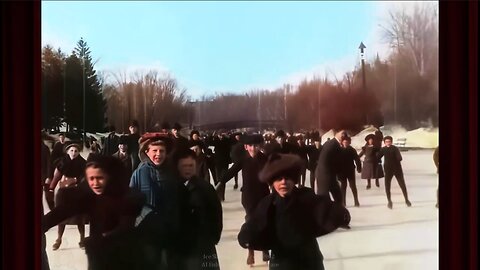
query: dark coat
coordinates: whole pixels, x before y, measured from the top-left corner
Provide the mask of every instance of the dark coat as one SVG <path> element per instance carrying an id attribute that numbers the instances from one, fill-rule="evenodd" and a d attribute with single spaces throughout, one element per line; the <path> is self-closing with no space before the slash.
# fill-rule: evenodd
<path id="1" fill-rule="evenodd" d="M 205 154 L 201 153 L 196 158 L 196 175 L 200 178 L 204 180 L 209 183 L 210 183 L 210 174 L 208 168 L 207 159 Z"/>
<path id="2" fill-rule="evenodd" d="M 140 135 L 137 133 L 133 134 L 129 134 L 127 138 L 128 144 L 128 151 L 130 154 L 132 165 L 132 171 L 136 169 L 140 163 L 140 160 L 138 155 L 139 149 L 139 143 Z"/>
<path id="3" fill-rule="evenodd" d="M 341 147 L 340 158 L 339 163 L 340 169 L 338 177 L 341 179 L 345 179 L 346 177 L 350 177 L 355 173 L 355 169 L 356 167 L 359 172 L 362 168 L 360 159 L 356 151 L 353 147 L 350 146 L 346 148 Z"/>
<path id="4" fill-rule="evenodd" d="M 106 137 L 105 138 L 103 147 L 102 152 L 103 155 L 111 156 L 112 155 L 118 150 L 119 136 L 115 135 L 116 134 L 112 132 Z"/>
<path id="5" fill-rule="evenodd" d="M 214 146 L 214 152 L 215 150 L 214 159 L 215 166 L 227 166 L 231 162 L 230 158 L 231 144 L 231 140 L 227 138 L 218 139 L 217 137 L 210 140 L 209 145 Z"/>
<path id="6" fill-rule="evenodd" d="M 404 174 L 403 173 L 403 172 L 401 164 L 402 158 L 401 154 L 399 150 L 396 146 L 392 145 L 389 147 L 382 147 L 378 153 L 377 152 L 377 156 L 380 160 L 383 156 L 384 158 L 384 168 L 385 174 L 392 175 L 398 173 Z"/>
<path id="7" fill-rule="evenodd" d="M 378 152 L 381 150 L 375 146 L 364 146 L 359 154 L 359 157 L 365 156 L 363 163 L 362 171 L 361 175 L 361 179 L 369 179 L 380 178 L 384 177 L 384 174 L 382 168 L 379 164 L 380 161 L 378 157 Z"/>
<path id="8" fill-rule="evenodd" d="M 47 145 L 43 142 L 42 141 L 41 150 L 41 182 L 43 186 L 45 183 L 46 178 L 49 178 L 53 176 L 51 166 L 51 157 L 50 150 Z"/>
<path id="9" fill-rule="evenodd" d="M 294 187 L 292 193 L 283 199 L 274 192 L 263 199 L 256 208 L 252 217 L 242 227 L 238 237 L 239 243 L 242 247 L 257 250 L 272 250 L 270 269 L 283 269 L 287 270 L 296 269 L 323 269 L 323 258 L 315 238 L 329 233 L 341 226 L 350 223 L 350 216 L 348 210 L 339 204 L 334 203 L 324 196 L 315 195 L 312 189 L 304 187 L 300 188 Z"/>
<path id="10" fill-rule="evenodd" d="M 307 168 L 308 162 L 308 155 L 307 146 L 305 145 L 298 145 L 298 143 L 294 149 L 294 154 L 298 155 L 303 161 L 304 163 L 304 168 Z"/>
<path id="11" fill-rule="evenodd" d="M 235 163 L 235 162 L 243 159 L 248 154 L 244 147 L 244 144 L 240 142 L 237 142 L 232 146 L 230 155 L 231 161 Z"/>
<path id="12" fill-rule="evenodd" d="M 184 266 L 178 269 L 190 269 L 194 270 L 201 269 L 220 269 L 219 266 L 215 245 L 219 242 L 223 228 L 222 207 L 218 197 L 213 187 L 202 179 L 195 177 L 187 183 L 188 197 L 188 207 L 190 210 L 189 225 L 186 233 L 189 234 L 188 241 L 188 251 L 183 257 Z"/>
<path id="13" fill-rule="evenodd" d="M 340 170 L 339 161 L 340 157 L 341 149 L 340 143 L 334 138 L 324 143 L 321 151 L 319 157 L 317 167 L 315 171 L 315 177 L 316 175 L 318 185 L 317 190 L 317 194 L 325 195 L 329 193 L 329 188 L 332 183 L 337 181 L 337 176 Z"/>
<path id="14" fill-rule="evenodd" d="M 65 153 L 64 150 L 66 143 L 64 143 L 56 142 L 53 147 L 52 149 L 51 156 L 51 164 L 52 162 L 53 166 L 57 166 L 56 165 L 60 159 L 61 158 L 63 157 Z"/>
<path id="15" fill-rule="evenodd" d="M 316 148 L 315 145 L 309 145 L 308 147 L 307 145 L 308 164 L 307 168 L 308 168 L 313 174 L 318 164 L 318 160 L 321 150 L 322 150 L 322 146 L 320 144 L 320 148 Z"/>
<path id="16" fill-rule="evenodd" d="M 275 141 L 272 141 L 274 142 L 265 145 L 265 151 L 264 151 L 267 156 L 271 155 L 272 153 L 287 154 L 293 154 L 296 152 L 296 148 L 297 148 L 295 144 L 287 142 L 283 143 L 282 145 Z"/>
<path id="17" fill-rule="evenodd" d="M 77 215 L 88 215 L 90 222 L 90 232 L 89 236 L 86 240 L 86 251 L 90 270 L 117 269 L 134 269 L 135 261 L 140 254 L 135 254 L 136 248 L 139 243 L 135 241 L 136 237 L 131 232 L 133 229 L 135 218 L 139 213 L 144 201 L 142 194 L 131 189 L 124 193 L 116 196 L 103 195 L 94 195 L 85 181 L 74 188 L 66 189 L 68 200 L 65 204 L 60 205 L 45 215 L 43 225 L 44 232 L 67 218 Z"/>
<path id="18" fill-rule="evenodd" d="M 235 163 L 220 180 L 220 182 L 225 183 L 231 179 L 242 169 L 242 173 L 243 185 L 241 189 L 242 193 L 241 202 L 248 216 L 253 212 L 259 202 L 270 193 L 269 186 L 265 183 L 260 182 L 259 177 L 259 173 L 265 165 L 267 158 L 263 153 L 259 152 L 253 159 L 249 154 L 243 159 Z"/>
<path id="19" fill-rule="evenodd" d="M 183 149 L 191 147 L 189 142 L 188 139 L 180 135 L 178 136 L 180 137 L 174 137 L 173 135 L 171 136 L 172 142 L 172 150 L 170 155 L 174 154 L 173 153 L 179 149 Z"/>
<path id="20" fill-rule="evenodd" d="M 127 153 L 126 155 L 122 156 L 120 155 L 120 151 L 118 151 L 111 155 L 121 160 L 123 164 L 126 169 L 126 173 L 128 174 L 128 179 L 130 179 L 133 172 L 132 169 L 132 163 L 131 156 Z"/>

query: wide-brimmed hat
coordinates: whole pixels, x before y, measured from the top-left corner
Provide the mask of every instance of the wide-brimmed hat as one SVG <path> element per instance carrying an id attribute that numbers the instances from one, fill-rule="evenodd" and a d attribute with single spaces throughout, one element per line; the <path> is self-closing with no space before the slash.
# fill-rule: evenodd
<path id="1" fill-rule="evenodd" d="M 264 141 L 264 139 L 262 135 L 260 134 L 245 134 L 247 135 L 242 135 L 241 139 L 240 137 L 240 142 L 244 144 L 251 145 L 262 144 Z"/>
<path id="2" fill-rule="evenodd" d="M 376 140 L 375 139 L 375 138 L 374 134 L 369 134 L 365 137 L 365 141 L 369 142 L 367 141 L 370 139 Z"/>
<path id="3" fill-rule="evenodd" d="M 287 177 L 293 180 L 296 184 L 299 182 L 302 168 L 304 164 L 300 157 L 296 155 L 292 154 L 282 154 L 274 153 L 269 156 L 267 161 L 262 170 L 260 171 L 259 176 L 260 181 L 266 183 L 270 185 L 279 177 Z"/>

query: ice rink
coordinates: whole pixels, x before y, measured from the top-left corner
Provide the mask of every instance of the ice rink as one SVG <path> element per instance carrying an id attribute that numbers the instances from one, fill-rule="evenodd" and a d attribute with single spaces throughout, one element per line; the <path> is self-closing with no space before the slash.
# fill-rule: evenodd
<path id="1" fill-rule="evenodd" d="M 328 235 L 318 238 L 319 245 L 324 257 L 324 265 L 327 270 L 431 270 L 438 269 L 438 210 L 435 206 L 438 181 L 436 170 L 432 159 L 433 149 L 403 151 L 402 163 L 409 196 L 413 206 L 409 208 L 405 205 L 401 191 L 395 178 L 392 182 L 392 193 L 393 209 L 388 209 L 384 186 L 384 178 L 380 182 L 380 188 L 376 187 L 372 180 L 372 189 L 366 190 L 366 181 L 357 174 L 357 186 L 359 193 L 360 208 L 353 207 L 353 199 L 350 189 L 347 187 L 347 207 L 352 215 L 351 230 L 339 229 Z M 221 270 L 253 269 L 246 265 L 247 251 L 238 245 L 237 234 L 244 220 L 244 211 L 240 203 L 240 190 L 233 190 L 233 179 L 227 185 L 225 199 L 223 205 L 224 225 L 221 242 L 216 246 Z M 67 226 L 60 249 L 56 251 L 51 250 L 57 234 L 56 226 L 47 232 L 47 251 L 51 270 L 87 270 L 87 261 L 84 250 L 78 248 L 79 236 L 76 226 Z M 256 252 L 254 269 L 268 269 L 267 264 L 261 261 L 261 252 Z M 44 207 L 47 212 L 48 208 L 44 199 Z M 238 180 L 241 187 L 241 172 Z M 307 186 L 309 174 L 307 170 Z M 88 225 L 86 230 L 88 236 Z"/>

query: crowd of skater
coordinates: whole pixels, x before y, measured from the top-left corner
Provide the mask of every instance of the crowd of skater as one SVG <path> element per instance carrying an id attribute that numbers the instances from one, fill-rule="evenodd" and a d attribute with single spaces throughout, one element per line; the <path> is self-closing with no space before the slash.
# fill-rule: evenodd
<path id="1" fill-rule="evenodd" d="M 43 232 L 58 225 L 58 235 L 53 245 L 53 251 L 61 248 L 65 224 L 77 225 L 80 237 L 78 245 L 87 253 L 89 269 L 220 269 L 215 246 L 219 242 L 223 227 L 222 204 L 225 199 L 225 188 L 228 181 L 235 180 L 233 188 L 241 191 L 241 203 L 245 211 L 245 222 L 241 227 L 238 236 L 239 245 L 248 250 L 246 264 L 255 265 L 254 249 L 262 251 L 262 261 L 269 262 L 269 269 L 324 269 L 322 256 L 316 238 L 334 231 L 338 228 L 350 229 L 350 217 L 346 201 L 347 184 L 353 193 L 354 207 L 361 207 L 355 177 L 357 171 L 366 182 L 366 189 L 371 189 L 373 179 L 378 188 L 383 177 L 388 209 L 392 209 L 391 182 L 394 175 L 402 191 L 406 206 L 411 207 L 401 164 L 402 156 L 391 136 L 384 136 L 379 130 L 365 137 L 365 144 L 359 153 L 351 145 L 351 138 L 344 129 L 334 129 L 334 136 L 322 144 L 319 131 L 293 135 L 278 129 L 274 134 L 231 133 L 220 130 L 207 135 L 193 129 L 187 138 L 181 135 L 182 126 L 175 122 L 172 128 L 164 124 L 161 131 L 139 134 L 138 123 L 132 120 L 129 127 L 130 134 L 117 136 L 114 128 L 100 143 L 92 136 L 86 144 L 67 140 L 62 133 L 52 147 L 47 146 L 42 137 L 42 181 L 49 211 L 43 218 Z M 90 150 L 86 160 L 80 154 L 85 145 Z M 89 237 L 85 237 L 85 225 L 88 221 L 90 227 Z M 242 173 L 242 186 L 239 186 L 238 175 Z M 49 260 L 44 256 L 44 264 L 47 270 Z M 306 170 L 310 175 L 307 183 Z"/>

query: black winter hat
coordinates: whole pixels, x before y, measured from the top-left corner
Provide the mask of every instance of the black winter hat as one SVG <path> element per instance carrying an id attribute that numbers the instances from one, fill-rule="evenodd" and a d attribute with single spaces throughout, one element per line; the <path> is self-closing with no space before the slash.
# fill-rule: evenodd
<path id="1" fill-rule="evenodd" d="M 259 176 L 260 181 L 272 185 L 275 179 L 282 176 L 287 177 L 293 180 L 296 184 L 299 182 L 302 168 L 304 165 L 300 157 L 296 155 L 292 154 L 280 154 L 274 153 L 269 156 L 267 161 L 262 170 L 260 171 Z"/>
<path id="2" fill-rule="evenodd" d="M 174 122 L 173 129 L 177 130 L 181 130 L 182 128 L 182 127 L 177 121 L 175 124 Z"/>
<path id="3" fill-rule="evenodd" d="M 244 135 L 240 138 L 240 142 L 244 144 L 251 145 L 262 144 L 264 141 L 264 139 L 262 135 L 260 134 L 251 134 L 249 135 Z"/>
<path id="4" fill-rule="evenodd" d="M 365 141 L 369 142 L 367 141 L 370 139 L 376 140 L 375 139 L 375 135 L 373 134 L 369 134 L 365 137 Z"/>
<path id="5" fill-rule="evenodd" d="M 120 146 L 120 144 L 127 145 L 128 143 L 128 137 L 126 136 L 120 136 L 118 143 Z"/>
<path id="6" fill-rule="evenodd" d="M 286 137 L 286 133 L 282 130 L 278 130 L 275 134 L 275 137 Z"/>

